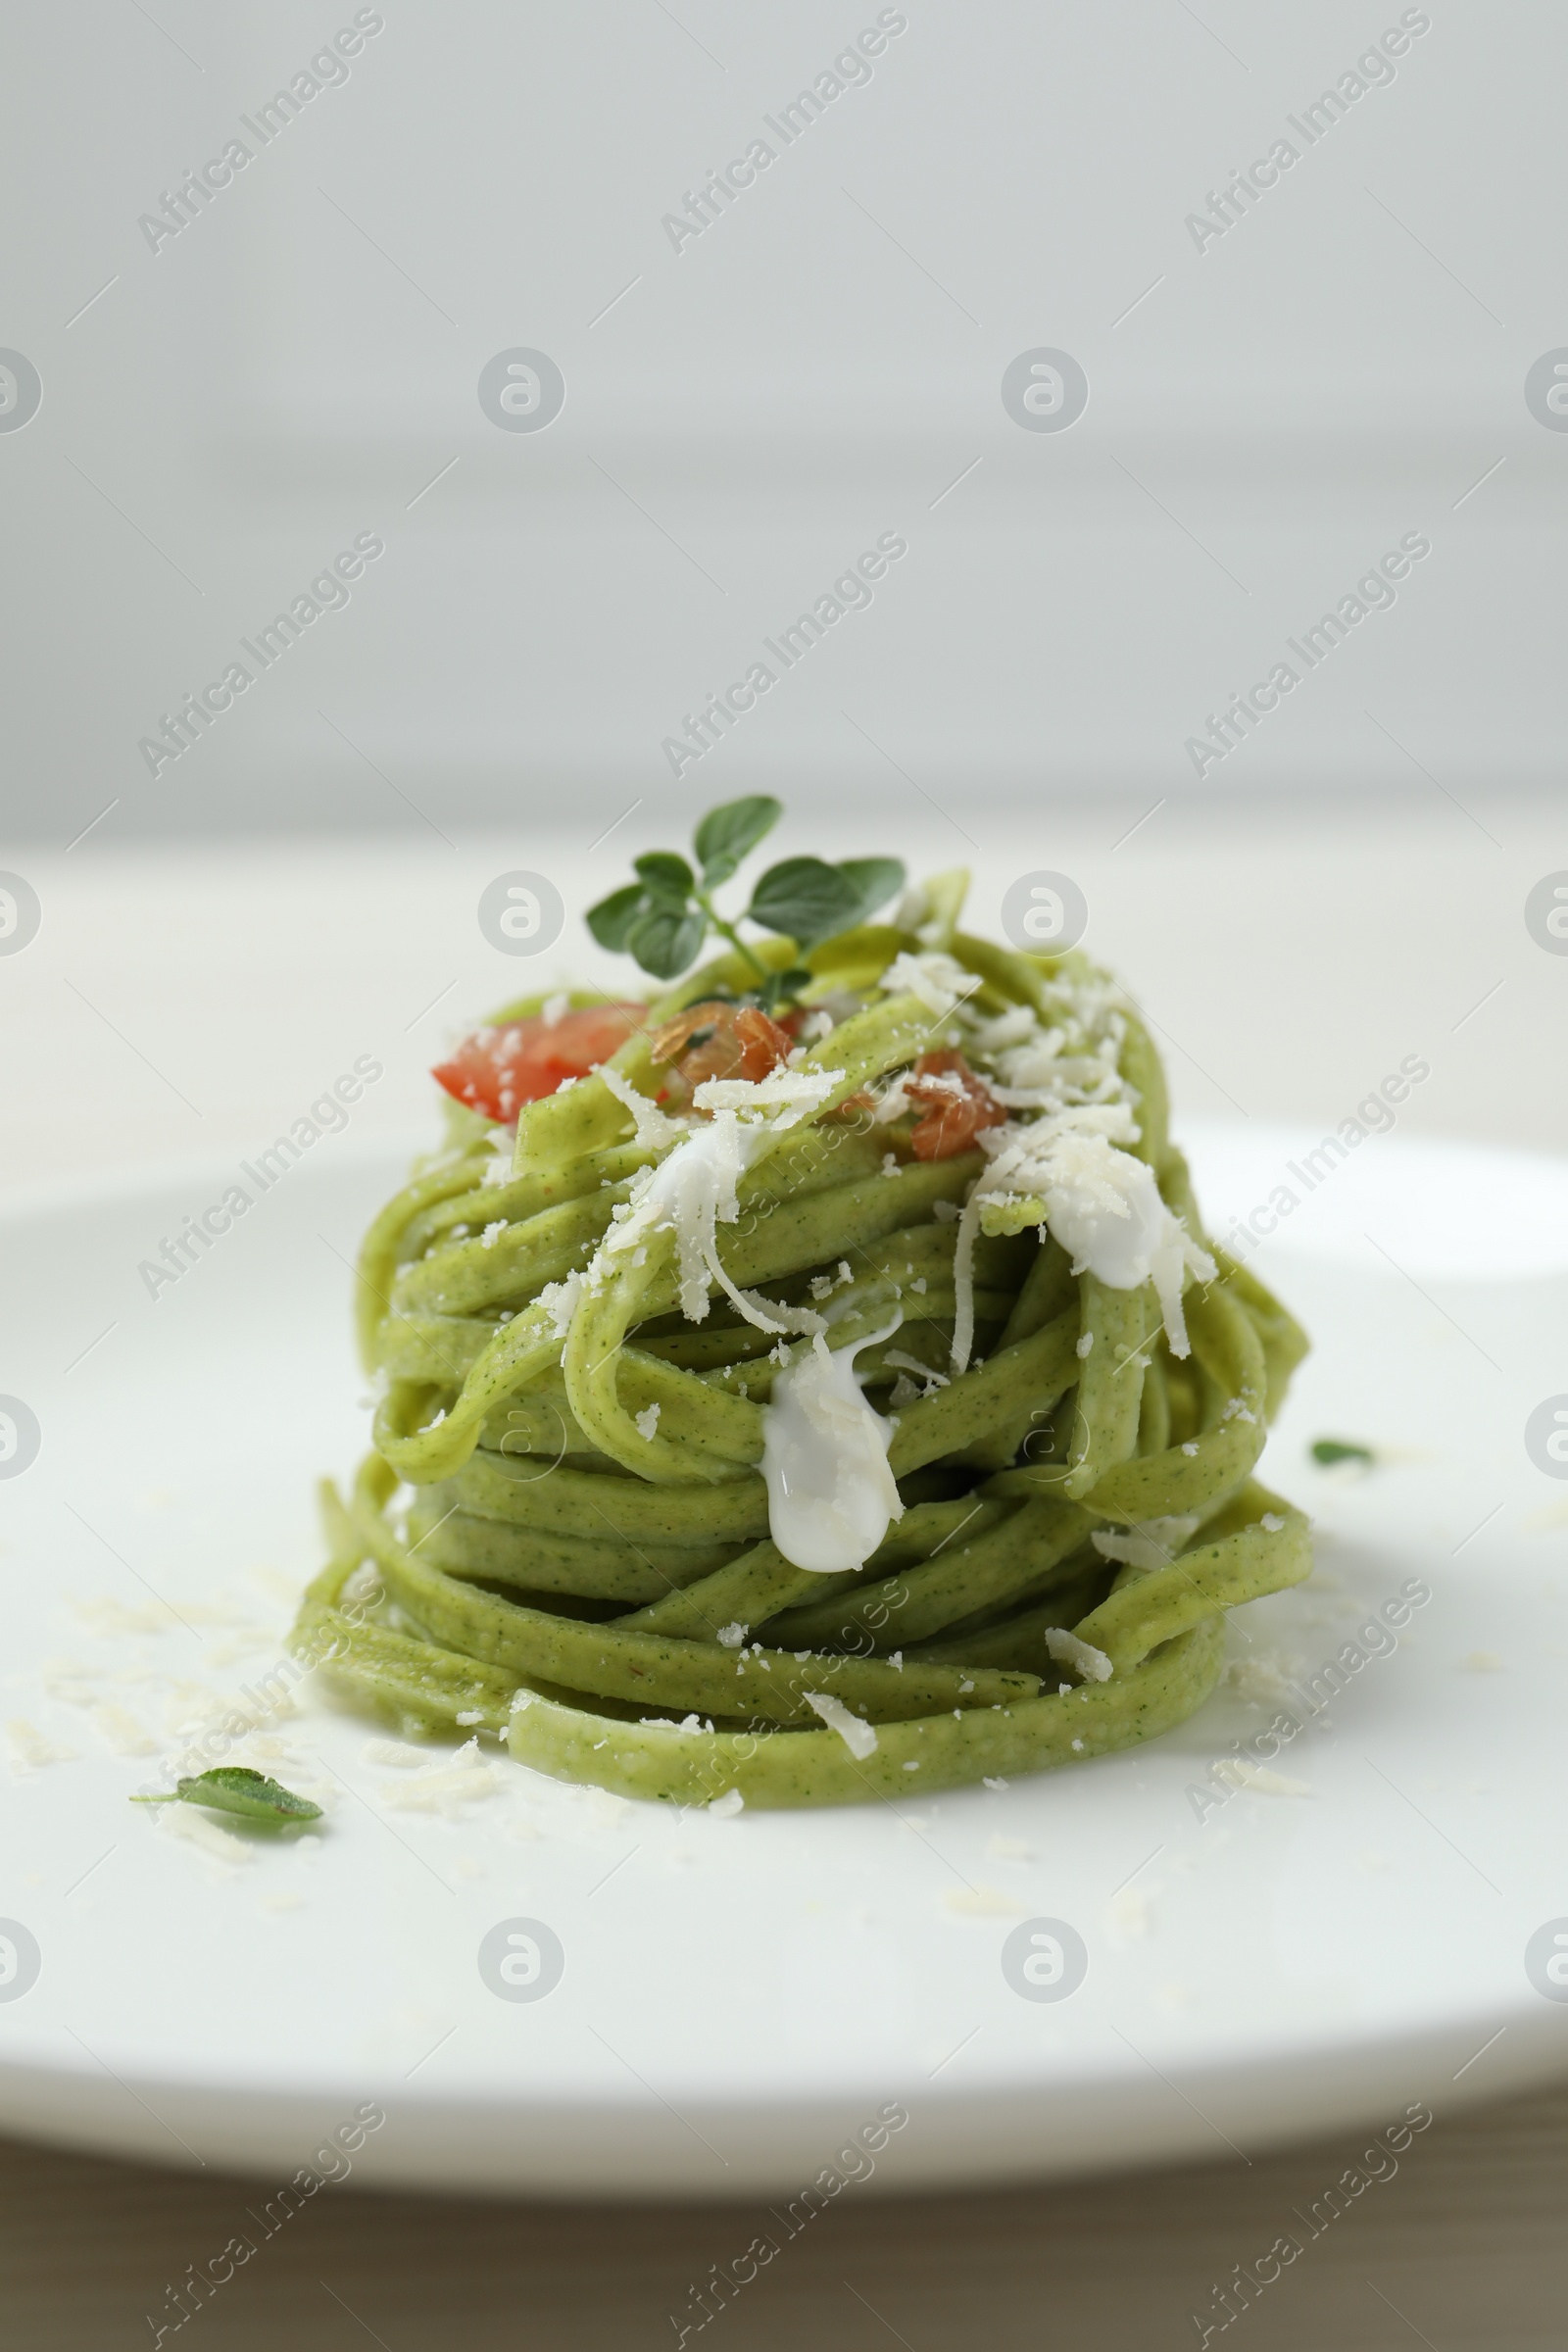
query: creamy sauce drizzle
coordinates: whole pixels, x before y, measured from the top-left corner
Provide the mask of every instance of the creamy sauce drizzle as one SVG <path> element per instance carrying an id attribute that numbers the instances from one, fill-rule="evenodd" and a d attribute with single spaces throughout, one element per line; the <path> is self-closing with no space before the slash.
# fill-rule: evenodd
<path id="1" fill-rule="evenodd" d="M 818 1335 L 809 1349 L 778 1375 L 763 1414 L 763 1473 L 769 1499 L 769 1531 L 776 1547 L 793 1565 L 818 1574 L 858 1569 L 884 1540 L 891 1521 L 902 1517 L 904 1508 L 887 1457 L 894 1424 L 875 1413 L 861 1395 L 853 1360 L 858 1349 L 891 1336 L 894 1326 L 836 1351 Z"/>

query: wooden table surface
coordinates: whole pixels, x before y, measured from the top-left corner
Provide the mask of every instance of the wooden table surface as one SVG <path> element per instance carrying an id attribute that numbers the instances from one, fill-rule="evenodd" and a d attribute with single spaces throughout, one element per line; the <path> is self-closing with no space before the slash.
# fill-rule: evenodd
<path id="1" fill-rule="evenodd" d="M 1440 2120 L 1226 2329 L 1213 2293 L 1237 2265 L 1252 2265 L 1358 2154 L 1354 2134 L 1240 2164 L 917 2200 L 847 2194 L 691 2342 L 842 2351 L 1180 2346 L 1208 2342 L 1317 2352 L 1425 2344 L 1450 2352 L 1568 2345 L 1568 2089 Z M 6 1122 L 3 1178 L 24 1184 L 255 1144 L 347 1049 L 384 1048 L 389 1076 L 366 1114 L 368 1130 L 416 1118 L 442 1022 L 496 996 L 495 960 L 472 931 L 473 895 L 489 874 L 519 862 L 559 872 L 569 903 L 616 878 L 589 861 L 581 839 L 463 845 L 433 882 L 429 852 L 403 844 L 317 844 L 107 858 L 14 855 L 45 899 L 47 929 L 7 970 L 0 1089 L 35 1113 Z M 1564 857 L 1552 810 L 1488 804 L 1494 851 L 1436 798 L 1431 806 L 1329 824 L 1228 808 L 1221 819 L 1162 817 L 1118 849 L 1127 816 L 1053 813 L 1052 863 L 1082 874 L 1099 914 L 1094 941 L 1158 1010 L 1180 1109 L 1337 1119 L 1390 1052 L 1426 1051 L 1435 1068 L 1408 1127 L 1561 1151 L 1568 1147 L 1568 1098 L 1539 1081 L 1539 1041 L 1559 1021 L 1566 965 L 1532 947 L 1519 914 L 1526 890 Z M 325 2190 L 169 2341 L 270 2352 L 440 2351 L 621 2352 L 676 2344 L 693 2287 L 754 2235 L 749 2208 L 541 2207 L 362 2192 Z M 0 2343 L 26 2352 L 154 2344 L 171 2283 L 226 2244 L 255 2186 L 0 2143 Z M 967 812 L 987 833 L 976 920 L 988 921 L 1018 829 Z M 911 863 L 944 862 L 951 845 L 914 840 Z"/>
<path id="2" fill-rule="evenodd" d="M 1348 2134 L 1257 2160 L 1080 2183 L 914 2199 L 846 2199 L 824 2213 L 688 2344 L 746 2352 L 950 2351 L 1148 2352 L 1200 2344 L 1195 2312 L 1216 2326 L 1208 2343 L 1263 2352 L 1353 2352 L 1426 2344 L 1443 2352 L 1535 2352 L 1568 2343 L 1568 2088 L 1440 2120 L 1410 2147 L 1396 2175 L 1370 2187 L 1222 2332 L 1213 2292 L 1237 2264 L 1251 2266 L 1284 2230 L 1306 2235 L 1298 2218 L 1358 2155 L 1363 2138 Z M 665 2352 L 680 2341 L 673 2315 L 691 2315 L 691 2289 L 769 2225 L 763 2207 L 549 2207 L 364 2193 L 324 2189 L 166 2342 L 220 2352 Z M 11 2352 L 87 2352 L 152 2344 L 170 2285 L 243 2230 L 259 2186 L 0 2143 L 0 2329 Z"/>

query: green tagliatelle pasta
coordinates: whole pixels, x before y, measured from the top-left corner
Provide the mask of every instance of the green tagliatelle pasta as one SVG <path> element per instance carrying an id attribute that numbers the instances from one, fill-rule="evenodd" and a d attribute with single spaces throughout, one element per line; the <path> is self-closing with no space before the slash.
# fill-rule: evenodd
<path id="1" fill-rule="evenodd" d="M 724 956 L 673 989 L 604 1068 L 521 1108 L 514 1141 L 454 1104 L 450 1144 L 373 1221 L 359 1268 L 362 1344 L 381 1386 L 371 1453 L 346 1501 L 326 1490 L 330 1559 L 302 1604 L 295 1646 L 408 1730 L 487 1729 L 539 1771 L 649 1798 L 788 1806 L 859 1801 L 1084 1759 L 1153 1737 L 1193 1713 L 1217 1680 L 1227 1610 L 1309 1573 L 1306 1520 L 1250 1475 L 1305 1338 L 1254 1277 L 1204 1246 L 1152 1042 L 1109 981 L 1081 956 L 1023 956 L 955 931 L 953 895 L 920 932 L 862 924 L 801 959 L 787 940 L 756 951 L 771 969 L 806 964 L 807 1045 L 761 1085 L 720 1084 L 671 1118 L 650 1033 L 690 1006 L 751 990 L 757 956 Z M 806 1566 L 776 1464 L 790 1398 L 806 1399 L 810 1444 L 831 1427 L 863 1449 L 822 1510 L 874 1512 L 870 1550 L 857 1566 Z M 912 1064 L 962 1053 L 994 1121 L 950 1156 L 920 1157 L 910 1128 L 951 1076 L 905 1097 Z"/>

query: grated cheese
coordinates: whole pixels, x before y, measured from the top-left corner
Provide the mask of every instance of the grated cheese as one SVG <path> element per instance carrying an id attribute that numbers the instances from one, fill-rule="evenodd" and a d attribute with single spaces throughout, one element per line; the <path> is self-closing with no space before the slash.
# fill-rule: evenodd
<path id="1" fill-rule="evenodd" d="M 1105 1915 L 1107 1926 L 1118 1941 L 1141 1939 L 1149 1934 L 1151 1924 L 1150 1897 L 1143 1889 L 1135 1886 L 1126 1886 L 1116 1891 L 1107 1901 Z"/>
<path id="2" fill-rule="evenodd" d="M 420 1771 L 416 1777 L 380 1788 L 380 1801 L 401 1810 L 440 1813 L 452 1818 L 469 1802 L 498 1792 L 509 1785 L 509 1776 L 499 1767 L 482 1759 L 477 1739 L 471 1740 L 451 1757 Z"/>
<path id="3" fill-rule="evenodd" d="M 709 1284 L 716 1284 L 749 1323 L 769 1333 L 820 1329 L 820 1319 L 807 1310 L 781 1307 L 736 1289 L 718 1261 L 715 1226 L 738 1218 L 738 1180 L 771 1143 L 833 1094 L 844 1072 L 780 1072 L 760 1081 L 710 1080 L 696 1088 L 696 1106 L 714 1114 L 701 1126 L 688 1131 L 663 1123 L 681 1138 L 663 1160 L 634 1177 L 628 1212 L 605 1241 L 604 1251 L 611 1255 L 632 1249 L 654 1231 L 672 1228 L 677 1239 L 680 1308 L 689 1321 L 704 1321 L 709 1311 Z M 740 1111 L 776 1111 L 776 1117 L 740 1119 Z"/>
<path id="4" fill-rule="evenodd" d="M 632 1113 L 635 1129 L 635 1141 L 640 1147 L 662 1150 L 681 1141 L 689 1131 L 686 1124 L 667 1115 L 610 1065 L 600 1065 L 595 1073 L 618 1102 Z"/>
<path id="5" fill-rule="evenodd" d="M 538 1302 L 549 1318 L 557 1338 L 564 1339 L 585 1287 L 585 1276 L 579 1271 L 571 1271 L 560 1282 L 545 1285 L 539 1293 Z"/>
<path id="6" fill-rule="evenodd" d="M 928 951 L 918 955 L 903 952 L 885 969 L 879 984 L 886 995 L 912 994 L 939 1020 L 948 1018 L 963 999 L 973 993 L 979 982 L 946 952 Z"/>
<path id="7" fill-rule="evenodd" d="M 14 1757 L 20 1765 L 38 1768 L 57 1763 L 77 1760 L 80 1751 L 54 1742 L 28 1720 L 19 1718 L 8 1721 L 7 1735 Z"/>
<path id="8" fill-rule="evenodd" d="M 1024 1906 L 1014 1899 L 987 1886 L 949 1889 L 944 1896 L 944 1908 L 958 1915 L 977 1917 L 1010 1917 L 1023 1915 Z"/>
<path id="9" fill-rule="evenodd" d="M 1148 1574 L 1168 1566 L 1200 1525 L 1198 1514 L 1172 1514 L 1137 1523 L 1125 1530 L 1095 1531 L 1091 1541 L 1102 1558 L 1135 1567 Z"/>
<path id="10" fill-rule="evenodd" d="M 1311 1796 L 1314 1792 L 1309 1785 L 1241 1759 L 1233 1757 L 1220 1760 L 1212 1768 L 1212 1778 L 1259 1792 L 1280 1796 Z"/>
<path id="11" fill-rule="evenodd" d="M 1210 1282 L 1217 1272 L 1212 1258 L 1192 1240 L 1180 1218 L 1164 1204 L 1152 1169 L 1122 1147 L 1140 1138 L 1129 1106 L 1124 1102 L 1063 1106 L 1024 1124 L 1010 1120 L 978 1138 L 992 1164 L 976 1182 L 962 1213 L 954 1265 L 957 1306 L 953 1350 L 955 1370 L 967 1368 L 973 1336 L 973 1248 L 988 1211 L 1015 1211 L 1020 1223 L 1044 1223 L 1069 1254 L 1074 1275 L 1089 1271 L 1109 1288 L 1129 1289 L 1153 1280 L 1172 1354 L 1184 1358 L 1189 1351 L 1181 1296 L 1188 1276 Z"/>
<path id="12" fill-rule="evenodd" d="M 803 1696 L 827 1727 L 842 1738 L 853 1756 L 861 1761 L 878 1747 L 878 1736 L 874 1728 L 854 1714 L 831 1694 L 804 1692 Z"/>
<path id="13" fill-rule="evenodd" d="M 127 1756 L 151 1755 L 157 1752 L 157 1744 L 148 1735 L 141 1724 L 126 1710 L 111 1702 L 101 1702 L 92 1707 L 92 1717 L 97 1730 L 116 1753 Z"/>
<path id="14" fill-rule="evenodd" d="M 1049 1654 L 1060 1664 L 1070 1665 L 1087 1680 L 1102 1682 L 1109 1680 L 1113 1672 L 1112 1662 L 1103 1652 L 1063 1629 L 1050 1629 L 1044 1638 Z"/>
<path id="15" fill-rule="evenodd" d="M 253 1847 L 194 1808 L 175 1803 L 159 1809 L 158 1826 L 163 1834 L 196 1846 L 211 1858 L 232 1866 L 248 1865 L 256 1859 Z"/>

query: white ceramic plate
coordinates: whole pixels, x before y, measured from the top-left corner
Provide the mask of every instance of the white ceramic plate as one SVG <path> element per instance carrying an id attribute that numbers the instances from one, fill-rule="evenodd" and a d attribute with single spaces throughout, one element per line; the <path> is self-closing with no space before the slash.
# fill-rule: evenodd
<path id="1" fill-rule="evenodd" d="M 386 2116 L 351 2159 L 362 2180 L 559 2194 L 791 2197 L 829 2165 L 895 2186 L 970 2182 L 1242 2150 L 1352 2120 L 1372 2128 L 1528 2082 L 1568 2058 L 1568 2010 L 1532 1984 L 1525 1947 L 1568 1907 L 1562 1814 L 1568 1488 L 1528 1458 L 1526 1417 L 1568 1383 L 1568 1167 L 1379 1136 L 1292 1212 L 1258 1259 L 1317 1341 L 1264 1469 L 1318 1515 L 1320 1576 L 1248 1612 L 1232 1648 L 1256 1671 L 1161 1742 L 1089 1767 L 906 1804 L 712 1820 L 557 1786 L 500 1759 L 448 1800 L 367 1744 L 384 1736 L 312 1692 L 237 1754 L 325 1795 L 319 1837 L 210 1849 L 189 1812 L 132 1808 L 181 1731 L 228 1706 L 280 1657 L 290 1592 L 315 1565 L 312 1480 L 352 1467 L 365 1420 L 347 1335 L 348 1259 L 398 1165 L 325 1141 L 172 1287 L 149 1298 L 137 1263 L 234 1179 L 228 1166 L 16 1203 L 4 1219 L 0 1388 L 37 1414 L 39 1456 L 0 1485 L 3 1716 L 71 1759 L 19 1766 L 6 1778 L 0 1901 L 22 1971 L 1 1984 L 0 2125 L 80 2146 L 288 2176 L 368 2102 Z M 1209 1766 L 1287 1704 L 1270 1673 L 1307 1680 L 1410 1578 L 1431 1589 L 1391 1654 L 1371 1657 L 1270 1767 L 1286 1787 L 1217 1790 Z M 1319 1138 L 1250 1128 L 1198 1136 L 1194 1158 L 1212 1224 L 1250 1211 Z M 1066 1998 L 1023 1998 L 1004 1971 L 1008 1936 L 1040 1919 L 1068 1922 L 1088 1952 L 1087 1977 Z M 481 1940 L 520 1918 L 558 1937 L 565 1970 L 545 1998 L 500 1999 L 480 1975 Z M 1320 1434 L 1367 1439 L 1393 1457 L 1369 1477 L 1325 1474 L 1305 1454 Z M 843 2155 L 862 2126 L 881 2152 Z"/>

